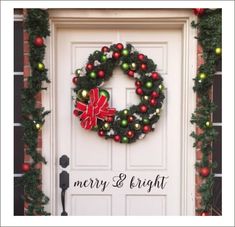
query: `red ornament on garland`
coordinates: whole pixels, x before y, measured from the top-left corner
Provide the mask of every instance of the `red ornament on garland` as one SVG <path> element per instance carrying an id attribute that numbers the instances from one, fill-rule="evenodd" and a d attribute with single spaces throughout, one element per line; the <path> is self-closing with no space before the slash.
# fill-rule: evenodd
<path id="1" fill-rule="evenodd" d="M 116 47 L 118 50 L 122 50 L 123 48 L 123 44 L 122 43 L 118 43 L 117 42 Z"/>
<path id="2" fill-rule="evenodd" d="M 78 77 L 73 77 L 72 81 L 74 85 L 77 85 L 78 81 Z"/>
<path id="3" fill-rule="evenodd" d="M 204 210 L 201 214 L 201 216 L 209 216 L 209 212 L 205 211 Z"/>
<path id="4" fill-rule="evenodd" d="M 140 65 L 140 69 L 144 71 L 147 69 L 147 65 L 143 63 L 143 64 Z"/>
<path id="5" fill-rule="evenodd" d="M 141 87 L 139 87 L 136 89 L 136 93 L 139 95 L 143 95 L 144 92 L 143 91 Z"/>
<path id="6" fill-rule="evenodd" d="M 138 54 L 138 60 L 143 61 L 145 57 L 144 54 Z"/>
<path id="7" fill-rule="evenodd" d="M 200 16 L 204 13 L 205 9 L 201 8 L 197 8 L 193 9 L 193 11 L 196 16 Z"/>
<path id="8" fill-rule="evenodd" d="M 149 102 L 151 106 L 155 106 L 157 104 L 157 100 L 155 98 L 151 98 Z"/>
<path id="9" fill-rule="evenodd" d="M 130 70 L 127 72 L 128 76 L 133 77 L 134 75 L 134 71 L 132 70 Z"/>
<path id="10" fill-rule="evenodd" d="M 30 164 L 28 163 L 23 163 L 22 166 L 22 171 L 24 172 L 28 172 L 30 169 Z"/>
<path id="11" fill-rule="evenodd" d="M 146 133 L 150 132 L 151 129 L 149 125 L 144 125 L 143 130 L 144 133 Z"/>
<path id="12" fill-rule="evenodd" d="M 105 76 L 105 72 L 103 70 L 99 70 L 97 75 L 98 75 L 99 78 L 104 78 Z"/>
<path id="13" fill-rule="evenodd" d="M 157 72 L 152 72 L 151 76 L 153 80 L 158 80 L 159 78 L 159 76 Z"/>
<path id="14" fill-rule="evenodd" d="M 143 104 L 139 106 L 141 114 L 142 113 L 148 112 L 147 111 L 148 109 L 146 105 Z"/>
<path id="15" fill-rule="evenodd" d="M 159 96 L 159 93 L 155 91 L 154 91 L 151 93 L 151 97 L 156 98 Z"/>
<path id="16" fill-rule="evenodd" d="M 109 48 L 107 46 L 103 46 L 101 50 L 104 54 L 104 52 L 109 52 Z"/>
<path id="17" fill-rule="evenodd" d="M 36 36 L 33 42 L 35 46 L 40 47 L 44 45 L 44 41 L 42 37 L 40 36 Z"/>
<path id="18" fill-rule="evenodd" d="M 79 116 L 80 112 L 79 111 L 75 109 L 73 112 L 73 113 L 77 118 Z"/>
<path id="19" fill-rule="evenodd" d="M 94 66 L 93 64 L 89 63 L 86 65 L 86 69 L 89 71 L 93 70 Z"/>
<path id="20" fill-rule="evenodd" d="M 114 118 L 110 116 L 109 115 L 106 119 L 107 122 L 109 123 L 113 122 Z"/>
<path id="21" fill-rule="evenodd" d="M 121 138 L 119 135 L 115 135 L 114 137 L 114 141 L 119 142 L 120 142 Z"/>
<path id="22" fill-rule="evenodd" d="M 130 123 L 134 121 L 134 117 L 132 116 L 128 116 L 127 121 L 128 119 L 129 124 Z"/>
<path id="23" fill-rule="evenodd" d="M 99 136 L 102 137 L 106 134 L 105 133 L 103 130 L 99 130 L 98 133 Z"/>
<path id="24" fill-rule="evenodd" d="M 112 57 L 117 60 L 118 59 L 120 58 L 120 53 L 118 52 L 113 52 L 113 53 Z"/>
<path id="25" fill-rule="evenodd" d="M 206 177 L 210 174 L 210 170 L 209 167 L 204 167 L 200 168 L 200 175 L 204 177 Z"/>
<path id="26" fill-rule="evenodd" d="M 135 83 L 136 88 L 137 87 L 140 87 L 141 85 L 141 83 L 138 79 Z"/>
<path id="27" fill-rule="evenodd" d="M 129 138 L 133 138 L 134 136 L 134 132 L 130 130 L 126 132 L 128 133 L 125 135 Z"/>

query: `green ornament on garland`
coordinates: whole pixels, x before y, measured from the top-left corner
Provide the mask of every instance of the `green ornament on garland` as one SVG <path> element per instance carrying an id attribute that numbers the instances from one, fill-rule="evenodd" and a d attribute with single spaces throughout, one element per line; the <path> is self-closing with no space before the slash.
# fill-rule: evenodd
<path id="1" fill-rule="evenodd" d="M 80 89 L 77 94 L 77 98 L 81 101 L 85 101 L 89 99 L 89 91 L 85 89 Z"/>
<path id="2" fill-rule="evenodd" d="M 103 126 L 103 129 L 107 131 L 108 130 L 110 130 L 110 124 L 107 122 L 105 122 Z"/>
<path id="3" fill-rule="evenodd" d="M 129 112 L 128 109 L 124 109 L 123 112 L 124 115 L 128 115 Z"/>
<path id="4" fill-rule="evenodd" d="M 45 68 L 44 64 L 43 63 L 39 63 L 38 62 L 37 67 L 39 71 L 43 71 Z"/>
<path id="5" fill-rule="evenodd" d="M 147 118 L 143 118 L 142 120 L 144 124 L 149 124 L 150 122 L 151 121 Z"/>
<path id="6" fill-rule="evenodd" d="M 148 81 L 145 83 L 145 87 L 149 89 L 153 87 L 153 85 L 152 81 Z"/>
<path id="7" fill-rule="evenodd" d="M 95 79 L 96 77 L 96 73 L 93 71 L 89 73 L 89 77 L 92 79 Z"/>
<path id="8" fill-rule="evenodd" d="M 123 57 L 124 56 L 128 56 L 129 52 L 128 49 L 123 49 L 122 52 Z"/>
<path id="9" fill-rule="evenodd" d="M 222 48 L 217 47 L 216 49 L 215 47 L 215 52 L 217 55 L 221 55 L 222 51 Z"/>
<path id="10" fill-rule="evenodd" d="M 122 143 L 128 143 L 129 141 L 128 137 L 124 136 L 123 136 L 121 140 Z"/>
<path id="11" fill-rule="evenodd" d="M 132 70 L 136 70 L 137 65 L 135 64 L 137 63 L 131 63 L 130 66 L 131 71 Z"/>
<path id="12" fill-rule="evenodd" d="M 122 66 L 121 66 L 123 70 L 128 70 L 129 67 L 128 63 L 123 63 Z"/>
<path id="13" fill-rule="evenodd" d="M 80 69 L 77 69 L 76 68 L 75 73 L 78 77 L 81 73 L 83 71 Z"/>
<path id="14" fill-rule="evenodd" d="M 208 128 L 212 127 L 212 123 L 209 121 L 208 120 L 205 124 L 206 127 Z"/>
<path id="15" fill-rule="evenodd" d="M 106 55 L 102 55 L 101 58 L 101 62 L 106 62 L 107 60 L 107 56 Z"/>
<path id="16" fill-rule="evenodd" d="M 129 122 L 125 119 L 123 119 L 123 121 L 122 119 L 120 123 L 121 127 L 125 128 L 123 127 L 127 127 L 128 123 Z"/>
<path id="17" fill-rule="evenodd" d="M 208 76 L 204 73 L 200 73 L 199 76 L 200 79 L 202 80 L 206 78 Z"/>
<path id="18" fill-rule="evenodd" d="M 100 97 L 101 96 L 105 96 L 107 99 L 108 101 L 110 98 L 110 96 L 108 91 L 103 89 L 100 89 L 99 92 Z"/>
<path id="19" fill-rule="evenodd" d="M 158 86 L 160 90 L 161 92 L 164 88 L 165 87 L 161 84 Z"/>

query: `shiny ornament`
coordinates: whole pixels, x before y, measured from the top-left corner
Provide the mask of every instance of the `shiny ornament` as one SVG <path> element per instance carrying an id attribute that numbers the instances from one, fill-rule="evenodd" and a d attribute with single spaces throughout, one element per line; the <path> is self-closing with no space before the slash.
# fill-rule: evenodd
<path id="1" fill-rule="evenodd" d="M 125 136 L 123 136 L 121 140 L 122 143 L 128 143 L 129 139 Z"/>
<path id="2" fill-rule="evenodd" d="M 158 86 L 161 91 L 164 89 L 164 86 L 161 84 Z"/>
<path id="3" fill-rule="evenodd" d="M 118 52 L 113 52 L 112 57 L 117 60 L 118 59 L 120 58 L 120 53 Z"/>
<path id="4" fill-rule="evenodd" d="M 135 131 L 136 130 L 140 130 L 141 129 L 141 125 L 139 123 L 135 123 L 134 126 Z"/>
<path id="5" fill-rule="evenodd" d="M 76 76 L 77 77 L 73 77 L 72 81 L 74 85 L 77 85 L 78 83 L 78 77 Z"/>
<path id="6" fill-rule="evenodd" d="M 144 124 L 149 124 L 150 122 L 151 121 L 147 118 L 143 118 L 142 121 Z"/>
<path id="7" fill-rule="evenodd" d="M 143 63 L 143 64 L 140 65 L 140 69 L 143 71 L 147 70 L 147 65 Z"/>
<path id="8" fill-rule="evenodd" d="M 129 139 L 134 137 L 134 132 L 130 130 L 128 131 L 127 131 L 126 135 Z"/>
<path id="9" fill-rule="evenodd" d="M 222 48 L 217 47 L 216 49 L 215 47 L 215 52 L 217 55 L 221 55 L 222 51 Z"/>
<path id="10" fill-rule="evenodd" d="M 122 50 L 123 48 L 123 44 L 122 43 L 118 43 L 117 42 L 116 47 L 118 50 Z"/>
<path id="11" fill-rule="evenodd" d="M 151 98 L 149 101 L 150 105 L 152 106 L 156 106 L 157 102 L 158 101 L 154 98 Z"/>
<path id="12" fill-rule="evenodd" d="M 94 65 L 90 63 L 86 65 L 86 70 L 89 71 L 93 70 L 94 66 Z"/>
<path id="13" fill-rule="evenodd" d="M 99 78 L 104 78 L 105 76 L 105 72 L 103 70 L 99 70 L 97 74 Z"/>
<path id="14" fill-rule="evenodd" d="M 98 133 L 99 136 L 102 137 L 106 134 L 105 133 L 103 130 L 99 130 Z"/>
<path id="15" fill-rule="evenodd" d="M 73 113 L 77 118 L 79 116 L 80 112 L 79 111 L 75 109 L 73 112 Z"/>
<path id="16" fill-rule="evenodd" d="M 95 79 L 97 76 L 95 71 L 93 71 L 89 73 L 89 77 L 92 79 Z"/>
<path id="17" fill-rule="evenodd" d="M 136 93 L 139 95 L 143 95 L 144 92 L 143 92 L 142 88 L 138 87 L 136 90 Z"/>
<path id="18" fill-rule="evenodd" d="M 139 108 L 141 113 L 146 113 L 148 109 L 146 105 L 142 104 L 139 106 Z"/>
<path id="19" fill-rule="evenodd" d="M 144 125 L 143 128 L 143 132 L 146 133 L 150 132 L 151 128 L 149 125 Z"/>
<path id="20" fill-rule="evenodd" d="M 100 60 L 102 61 L 100 62 L 106 62 L 107 60 L 107 56 L 106 55 L 102 55 Z"/>
<path id="21" fill-rule="evenodd" d="M 155 112 L 155 113 L 159 115 L 160 113 L 160 109 L 158 107 Z"/>
<path id="22" fill-rule="evenodd" d="M 196 16 L 200 16 L 204 13 L 205 9 L 201 8 L 194 8 L 193 11 Z"/>
<path id="23" fill-rule="evenodd" d="M 136 63 L 131 63 L 130 65 L 130 69 L 135 71 L 137 66 Z"/>
<path id="24" fill-rule="evenodd" d="M 124 115 L 128 115 L 129 111 L 128 109 L 124 109 L 123 112 Z"/>
<path id="25" fill-rule="evenodd" d="M 42 47 L 44 45 L 44 41 L 42 37 L 39 36 L 35 37 L 35 38 L 33 42 L 36 47 Z"/>
<path id="26" fill-rule="evenodd" d="M 153 80 L 158 80 L 159 78 L 159 74 L 156 72 L 152 72 L 151 76 Z"/>
<path id="27" fill-rule="evenodd" d="M 129 123 L 132 123 L 134 121 L 134 117 L 132 116 L 128 116 L 127 119 Z"/>
<path id="28" fill-rule="evenodd" d="M 108 130 L 110 130 L 110 124 L 107 122 L 104 123 L 102 128 L 107 131 Z"/>
<path id="29" fill-rule="evenodd" d="M 153 87 L 153 85 L 152 81 L 147 81 L 145 84 L 145 88 L 148 88 L 149 89 Z"/>
<path id="30" fill-rule="evenodd" d="M 159 93 L 157 91 L 153 91 L 151 94 L 151 97 L 155 98 L 159 97 Z"/>
<path id="31" fill-rule="evenodd" d="M 199 76 L 200 79 L 202 80 L 206 78 L 206 74 L 204 73 L 200 73 Z"/>
<path id="32" fill-rule="evenodd" d="M 115 143 L 116 142 L 120 142 L 121 138 L 120 135 L 115 135 L 114 138 Z"/>
<path id="33" fill-rule="evenodd" d="M 113 122 L 114 118 L 110 116 L 108 116 L 107 118 L 106 116 L 106 121 L 110 123 Z"/>
<path id="34" fill-rule="evenodd" d="M 28 163 L 23 163 L 21 167 L 22 171 L 24 172 L 28 172 L 30 169 L 30 164 Z"/>
<path id="35" fill-rule="evenodd" d="M 128 63 L 123 63 L 121 66 L 123 70 L 128 70 L 129 66 Z"/>
<path id="36" fill-rule="evenodd" d="M 110 98 L 110 96 L 108 91 L 103 89 L 100 89 L 99 91 L 99 95 L 102 96 L 102 95 L 106 97 L 108 101 Z"/>
<path id="37" fill-rule="evenodd" d="M 143 54 L 138 54 L 137 58 L 138 56 L 138 60 L 143 61 L 145 57 Z"/>
<path id="38" fill-rule="evenodd" d="M 140 87 L 141 85 L 141 81 L 137 80 L 135 83 L 136 88 L 137 87 Z"/>
<path id="39" fill-rule="evenodd" d="M 41 128 L 41 124 L 37 123 L 36 123 L 35 127 L 37 127 L 35 128 L 39 130 Z"/>
<path id="40" fill-rule="evenodd" d="M 45 68 L 44 64 L 43 63 L 39 63 L 37 64 L 37 68 L 39 71 L 43 71 Z"/>
<path id="41" fill-rule="evenodd" d="M 122 52 L 123 57 L 124 56 L 128 56 L 129 52 L 128 49 L 123 49 Z"/>
<path id="42" fill-rule="evenodd" d="M 104 54 L 104 52 L 109 52 L 109 48 L 107 46 L 103 46 L 101 50 Z"/>
<path id="43" fill-rule="evenodd" d="M 129 122 L 125 119 L 123 119 L 123 121 L 122 119 L 120 123 L 121 127 L 127 127 L 128 123 Z"/>
<path id="44" fill-rule="evenodd" d="M 77 94 L 77 98 L 81 101 L 84 101 L 89 99 L 89 91 L 85 89 L 80 89 Z"/>
<path id="45" fill-rule="evenodd" d="M 149 100 L 149 96 L 146 96 L 146 95 L 141 98 L 143 101 L 148 101 Z"/>
<path id="46" fill-rule="evenodd" d="M 202 167 L 202 169 L 201 167 L 199 171 L 201 176 L 205 177 L 209 176 L 210 172 L 210 169 L 207 167 Z"/>
<path id="47" fill-rule="evenodd" d="M 202 213 L 201 211 L 201 216 L 209 216 L 209 212 L 205 211 L 203 211 Z"/>
<path id="48" fill-rule="evenodd" d="M 129 77 L 133 77 L 134 75 L 134 71 L 133 70 L 129 70 L 127 73 L 127 74 Z"/>
<path id="49" fill-rule="evenodd" d="M 75 72 L 75 73 L 78 77 L 82 72 L 82 70 L 80 69 L 76 69 Z"/>
<path id="50" fill-rule="evenodd" d="M 212 123 L 209 121 L 208 120 L 205 124 L 205 126 L 209 128 L 210 127 L 212 126 Z"/>

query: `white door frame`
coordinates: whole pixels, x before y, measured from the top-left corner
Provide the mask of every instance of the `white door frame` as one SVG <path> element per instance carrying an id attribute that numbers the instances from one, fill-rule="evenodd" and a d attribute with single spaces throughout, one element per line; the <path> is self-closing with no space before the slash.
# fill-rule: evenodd
<path id="1" fill-rule="evenodd" d="M 183 37 L 182 80 L 182 117 L 181 122 L 182 126 L 181 157 L 182 161 L 181 176 L 181 215 L 195 215 L 195 170 L 194 166 L 195 160 L 195 150 L 193 147 L 193 140 L 189 135 L 194 129 L 190 122 L 191 115 L 195 108 L 196 104 L 196 97 L 193 91 L 193 79 L 196 73 L 196 41 L 195 39 L 196 33 L 195 29 L 191 28 L 191 20 L 197 20 L 190 9 L 141 9 L 129 9 L 127 10 L 113 9 L 49 9 L 50 21 L 50 26 L 51 34 L 47 41 L 46 60 L 46 64 L 49 69 L 49 77 L 52 83 L 45 85 L 48 87 L 47 91 L 42 93 L 42 103 L 46 110 L 51 110 L 51 112 L 47 117 L 42 132 L 43 141 L 42 146 L 42 153 L 48 163 L 42 167 L 43 191 L 50 197 L 50 201 L 46 208 L 52 215 L 56 215 L 56 209 L 57 203 L 56 198 L 57 172 L 56 167 L 58 164 L 58 157 L 56 157 L 56 120 L 55 111 L 56 105 L 55 101 L 56 85 L 56 36 L 58 28 L 66 28 L 70 27 L 79 28 L 110 28 L 127 28 L 131 26 L 133 28 L 164 28 L 181 29 Z"/>

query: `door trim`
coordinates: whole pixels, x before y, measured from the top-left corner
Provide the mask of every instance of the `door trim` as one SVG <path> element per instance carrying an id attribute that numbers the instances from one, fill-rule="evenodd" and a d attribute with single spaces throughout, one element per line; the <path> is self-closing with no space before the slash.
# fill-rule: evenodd
<path id="1" fill-rule="evenodd" d="M 181 175 L 182 179 L 181 186 L 181 215 L 195 215 L 195 170 L 194 166 L 195 160 L 195 150 L 193 147 L 193 140 L 189 135 L 194 130 L 194 126 L 190 122 L 191 116 L 196 106 L 196 96 L 192 89 L 193 85 L 193 79 L 195 75 L 197 58 L 196 51 L 196 30 L 191 27 L 191 20 L 197 20 L 190 9 L 179 10 L 175 9 L 152 9 L 134 10 L 104 9 L 49 9 L 50 27 L 51 35 L 46 42 L 46 64 L 49 69 L 49 77 L 51 81 L 46 92 L 42 92 L 42 103 L 46 110 L 51 110 L 51 114 L 46 119 L 42 132 L 42 153 L 48 163 L 42 167 L 42 176 L 43 182 L 42 187 L 45 193 L 50 197 L 50 201 L 46 208 L 53 215 L 57 215 L 56 212 L 57 203 L 56 198 L 57 172 L 56 167 L 58 164 L 58 157 L 56 157 L 56 132 L 55 99 L 56 87 L 54 82 L 56 79 L 56 35 L 58 28 L 88 28 L 107 28 L 111 27 L 124 28 L 132 27 L 157 28 L 164 28 L 181 29 L 183 37 L 182 80 L 182 117 L 181 121 L 182 125 L 182 138 L 181 145 L 182 149 L 181 154 L 182 160 Z"/>

